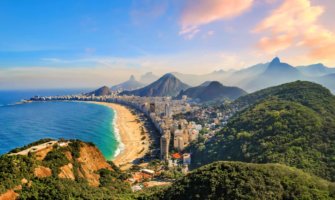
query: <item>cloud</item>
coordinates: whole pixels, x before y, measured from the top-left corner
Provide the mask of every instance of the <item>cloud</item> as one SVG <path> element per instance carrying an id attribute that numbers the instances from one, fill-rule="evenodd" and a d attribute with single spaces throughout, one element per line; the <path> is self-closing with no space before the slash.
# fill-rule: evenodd
<path id="1" fill-rule="evenodd" d="M 289 35 L 280 35 L 272 38 L 268 37 L 264 37 L 260 39 L 258 46 L 263 50 L 267 51 L 268 52 L 277 52 L 283 50 L 287 48 L 291 45 L 293 38 Z"/>
<path id="2" fill-rule="evenodd" d="M 189 39 L 191 38 L 200 31 L 199 27 L 203 25 L 208 24 L 215 21 L 232 18 L 237 16 L 241 14 L 247 10 L 251 7 L 254 0 L 188 0 L 182 13 L 181 20 L 180 25 L 181 23 L 181 29 L 179 34 L 184 36 Z"/>
<path id="3" fill-rule="evenodd" d="M 325 8 L 321 6 L 311 4 L 310 0 L 284 0 L 284 2 L 276 9 L 253 30 L 253 32 L 265 35 L 259 41 L 258 46 L 263 50 L 269 53 L 277 53 L 292 48 L 301 48 L 308 51 L 307 56 L 319 61 L 330 62 L 335 52 L 335 33 L 327 29 L 327 28 L 320 24 L 319 19 L 321 15 L 325 12 Z"/>

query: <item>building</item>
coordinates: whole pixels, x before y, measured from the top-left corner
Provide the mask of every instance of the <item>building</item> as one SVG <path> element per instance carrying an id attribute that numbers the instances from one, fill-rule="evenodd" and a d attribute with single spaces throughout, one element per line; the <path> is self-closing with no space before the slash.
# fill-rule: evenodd
<path id="1" fill-rule="evenodd" d="M 175 136 L 174 139 L 174 148 L 179 151 L 183 151 L 185 146 L 184 144 L 184 140 L 182 136 Z"/>
<path id="2" fill-rule="evenodd" d="M 166 160 L 168 160 L 169 156 L 169 149 L 170 139 L 170 135 L 168 134 L 163 134 L 165 135 L 161 136 L 160 141 L 161 159 Z"/>

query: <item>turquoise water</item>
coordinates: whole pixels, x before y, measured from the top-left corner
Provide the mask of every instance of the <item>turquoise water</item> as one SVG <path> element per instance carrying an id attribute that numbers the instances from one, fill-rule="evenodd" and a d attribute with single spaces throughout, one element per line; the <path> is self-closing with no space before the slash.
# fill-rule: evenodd
<path id="1" fill-rule="evenodd" d="M 12 149 L 22 146 L 43 138 L 52 138 L 79 139 L 85 141 L 93 142 L 102 152 L 106 159 L 112 159 L 114 154 L 117 150 L 118 142 L 115 136 L 112 121 L 114 117 L 114 111 L 107 107 L 95 104 L 75 102 L 37 102 L 26 104 L 19 104 L 15 105 L 14 103 L 23 98 L 28 98 L 32 94 L 36 95 L 37 91 L 31 92 L 16 91 L 8 92 L 0 91 L 0 154 L 6 153 Z M 52 93 L 60 94 L 60 92 L 53 91 Z M 68 91 L 69 95 L 75 91 Z M 67 94 L 63 92 L 62 94 Z"/>

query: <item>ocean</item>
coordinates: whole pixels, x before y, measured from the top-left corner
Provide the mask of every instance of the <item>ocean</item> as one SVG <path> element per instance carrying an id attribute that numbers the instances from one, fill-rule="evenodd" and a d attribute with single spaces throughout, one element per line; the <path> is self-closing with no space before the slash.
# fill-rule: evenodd
<path id="1" fill-rule="evenodd" d="M 35 90 L 33 91 L 0 91 L 0 154 L 6 153 L 14 148 L 23 146 L 40 139 L 45 138 L 50 138 L 57 139 L 61 138 L 70 139 L 79 139 L 83 141 L 92 142 L 101 150 L 106 159 L 111 160 L 118 151 L 118 143 L 113 122 L 115 114 L 113 110 L 105 106 L 82 102 L 36 102 L 24 104 L 15 104 L 23 99 L 27 99 L 33 96 L 38 95 L 42 96 L 53 95 L 78 94 L 86 90 Z"/>

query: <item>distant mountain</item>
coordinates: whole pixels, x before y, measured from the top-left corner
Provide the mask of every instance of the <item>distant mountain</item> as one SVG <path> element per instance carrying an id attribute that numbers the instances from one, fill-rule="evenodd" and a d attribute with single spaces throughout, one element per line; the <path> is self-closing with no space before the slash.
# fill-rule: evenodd
<path id="1" fill-rule="evenodd" d="M 278 57 L 275 57 L 269 64 L 264 72 L 257 76 L 252 78 L 249 82 L 246 82 L 244 87 L 246 90 L 253 91 L 272 86 L 276 85 L 290 82 L 298 80 L 306 80 L 299 70 L 292 66 L 286 63 L 282 63 Z"/>
<path id="2" fill-rule="evenodd" d="M 212 200 L 219 199 L 248 199 L 271 200 L 298 199 L 334 199 L 335 184 L 309 174 L 297 169 L 278 164 L 258 164 L 238 162 L 215 162 L 200 168 L 191 172 L 186 176 L 179 179 L 170 186 L 164 190 L 158 190 L 149 198 L 140 198 L 143 199 L 157 199 L 172 200 L 183 199 L 187 200 L 194 199 Z"/>
<path id="3" fill-rule="evenodd" d="M 304 75 L 312 77 L 319 76 L 324 76 L 328 74 L 335 73 L 335 68 L 331 68 L 327 67 L 321 63 L 317 64 L 316 64 L 305 66 L 299 66 L 296 68 L 304 74 Z"/>
<path id="4" fill-rule="evenodd" d="M 330 181 L 335 181 L 335 148 L 335 96 L 331 94 L 329 90 L 318 84 L 305 81 L 298 81 L 265 89 L 239 98 L 232 104 L 241 105 L 247 105 L 247 107 L 233 116 L 221 132 L 217 133 L 216 136 L 206 143 L 200 142 L 192 147 L 192 162 L 194 167 L 220 160 L 228 160 L 258 163 L 281 163 L 289 166 L 298 168 L 321 177 Z"/>
<path id="5" fill-rule="evenodd" d="M 102 96 L 111 95 L 111 90 L 108 88 L 110 87 L 104 86 L 96 90 L 86 94 L 87 95 L 92 95 L 94 94 L 96 96 Z"/>
<path id="6" fill-rule="evenodd" d="M 146 84 L 150 84 L 159 79 L 160 78 L 151 72 L 147 72 L 147 73 L 142 75 L 140 78 L 140 82 Z"/>
<path id="7" fill-rule="evenodd" d="M 156 81 L 147 86 L 140 89 L 135 90 L 131 91 L 125 91 L 120 94 L 122 95 L 126 95 L 145 96 L 173 96 L 171 97 L 177 96 L 180 92 L 181 91 L 186 89 L 190 87 L 186 84 L 182 82 L 173 75 L 169 73 L 170 74 L 166 74 Z"/>
<path id="8" fill-rule="evenodd" d="M 190 88 L 184 91 L 181 91 L 179 95 L 177 96 L 180 98 L 184 95 L 186 95 L 191 98 L 193 99 L 197 99 L 201 102 L 211 101 L 220 98 L 225 98 L 231 100 L 233 100 L 243 95 L 247 94 L 245 91 L 237 87 L 230 87 L 224 86 L 220 83 L 217 81 L 214 81 L 210 82 L 206 82 L 199 86 Z"/>
<path id="9" fill-rule="evenodd" d="M 322 64 L 316 64 L 307 66 L 303 66 L 295 67 L 286 63 L 281 62 L 279 58 L 277 57 L 270 62 L 257 64 L 256 65 L 239 70 L 231 70 L 229 71 L 219 70 L 206 74 L 200 75 L 190 74 L 186 74 L 175 72 L 172 73 L 179 79 L 189 85 L 193 86 L 197 86 L 201 84 L 206 81 L 218 81 L 224 85 L 229 86 L 236 86 L 241 88 L 249 92 L 253 92 L 262 89 L 280 84 L 286 83 L 298 80 L 302 80 L 315 82 L 320 83 L 328 87 L 332 90 L 335 91 L 335 86 L 332 87 L 332 80 L 326 77 L 326 79 L 322 79 L 325 75 L 335 74 L 335 68 L 331 68 L 327 67 Z"/>
<path id="10" fill-rule="evenodd" d="M 129 80 L 126 81 L 122 83 L 111 87 L 111 91 L 116 91 L 133 90 L 138 89 L 145 86 L 146 85 L 142 83 L 138 81 L 137 81 L 133 75 L 131 75 L 129 79 Z"/>

